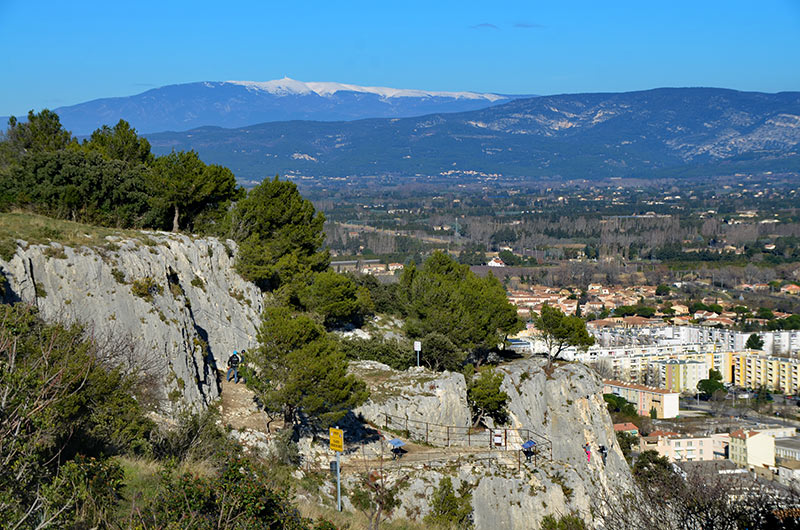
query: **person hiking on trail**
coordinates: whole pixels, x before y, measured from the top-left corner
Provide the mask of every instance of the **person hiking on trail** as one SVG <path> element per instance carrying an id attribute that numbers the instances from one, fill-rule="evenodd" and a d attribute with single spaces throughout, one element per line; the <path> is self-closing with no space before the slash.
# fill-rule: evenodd
<path id="1" fill-rule="evenodd" d="M 235 352 L 229 357 L 227 364 L 228 368 L 226 376 L 226 380 L 229 382 L 233 376 L 233 378 L 235 383 L 238 384 L 239 378 L 238 368 L 240 364 L 241 359 L 237 351 L 233 351 Z"/>
<path id="2" fill-rule="evenodd" d="M 590 462 L 591 458 L 591 451 L 590 446 L 587 442 L 583 447 L 584 450 L 587 456 L 587 462 Z"/>

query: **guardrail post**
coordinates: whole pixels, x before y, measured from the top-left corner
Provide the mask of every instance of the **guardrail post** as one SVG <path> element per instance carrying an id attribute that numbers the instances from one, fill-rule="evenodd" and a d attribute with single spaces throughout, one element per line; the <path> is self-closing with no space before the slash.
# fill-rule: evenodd
<path id="1" fill-rule="evenodd" d="M 472 446 L 471 445 L 471 427 L 467 427 L 468 447 Z"/>
<path id="2" fill-rule="evenodd" d="M 427 445 L 429 442 L 429 425 L 427 421 L 425 424 L 426 426 L 426 428 L 425 441 Z"/>
<path id="3" fill-rule="evenodd" d="M 446 427 L 447 433 L 447 446 L 449 449 L 450 445 L 450 426 L 448 426 Z"/>
<path id="4" fill-rule="evenodd" d="M 385 422 L 384 427 L 386 429 L 388 429 L 388 413 L 385 412 L 384 414 L 385 418 Z"/>
<path id="5" fill-rule="evenodd" d="M 507 429 L 504 429 L 504 443 L 505 449 L 507 452 L 508 448 L 508 434 Z"/>

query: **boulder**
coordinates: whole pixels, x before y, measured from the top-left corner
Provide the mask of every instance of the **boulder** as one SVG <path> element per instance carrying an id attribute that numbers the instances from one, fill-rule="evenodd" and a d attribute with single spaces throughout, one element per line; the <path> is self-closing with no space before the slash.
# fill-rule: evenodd
<path id="1" fill-rule="evenodd" d="M 396 429 L 402 427 L 403 420 L 408 419 L 411 423 L 424 422 L 434 425 L 468 427 L 472 416 L 466 398 L 466 383 L 463 374 L 451 372 L 434 372 L 422 367 L 414 367 L 402 372 L 395 370 L 384 364 L 371 361 L 361 361 L 350 364 L 350 370 L 366 382 L 370 391 L 370 399 L 352 412 L 378 426 L 384 426 L 388 422 Z"/>

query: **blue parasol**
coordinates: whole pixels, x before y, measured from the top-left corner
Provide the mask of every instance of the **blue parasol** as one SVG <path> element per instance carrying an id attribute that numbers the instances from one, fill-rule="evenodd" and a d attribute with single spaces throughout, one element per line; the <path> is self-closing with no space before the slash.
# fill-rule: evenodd
<path id="1" fill-rule="evenodd" d="M 389 441 L 388 442 L 392 447 L 396 449 L 401 447 L 405 445 L 405 444 L 406 443 L 399 439 L 396 438 Z"/>
<path id="2" fill-rule="evenodd" d="M 531 440 L 528 440 L 522 444 L 522 448 L 526 450 L 529 449 L 530 449 L 536 445 L 536 442 Z"/>

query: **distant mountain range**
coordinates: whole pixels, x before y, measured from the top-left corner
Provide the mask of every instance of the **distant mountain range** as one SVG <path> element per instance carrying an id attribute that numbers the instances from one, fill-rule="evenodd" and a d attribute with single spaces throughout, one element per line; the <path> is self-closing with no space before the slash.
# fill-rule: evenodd
<path id="1" fill-rule="evenodd" d="M 164 86 L 133 96 L 100 99 L 55 109 L 65 127 L 76 135 L 87 135 L 104 124 L 112 126 L 121 119 L 128 121 L 141 133 L 168 131 L 183 131 L 202 126 L 239 127 L 265 122 L 299 120 L 335 121 L 385 117 L 391 118 L 416 116 L 442 112 L 457 112 L 478 109 L 510 101 L 513 96 L 467 92 L 441 92 L 360 86 L 336 83 L 314 82 L 307 83 L 285 78 L 266 82 L 231 81 L 227 82 L 202 82 Z M 8 118 L 1 118 L 4 126 Z"/>
<path id="2" fill-rule="evenodd" d="M 278 173 L 338 177 L 362 175 L 456 175 L 477 172 L 527 177 L 595 178 L 609 176 L 669 176 L 731 174 L 741 171 L 800 171 L 800 92 L 769 94 L 709 88 L 667 88 L 636 92 L 547 96 L 519 99 L 469 112 L 439 113 L 418 117 L 329 122 L 297 121 L 265 123 L 234 129 L 203 127 L 185 132 L 148 135 L 155 151 L 163 153 L 173 149 L 196 149 L 205 161 L 227 165 L 241 178 L 258 179 Z M 451 96 L 451 103 L 480 103 L 486 106 L 503 102 L 486 96 L 471 95 L 462 99 Z M 392 103 L 404 100 L 364 92 L 345 92 L 347 101 L 372 95 Z M 259 93 L 256 85 L 219 84 L 212 90 L 242 88 Z M 319 97 L 330 89 L 302 84 Z"/>

